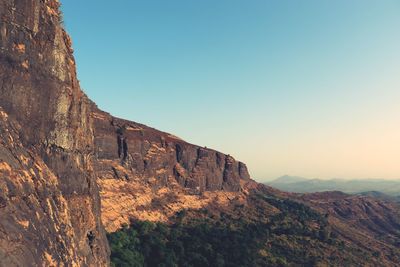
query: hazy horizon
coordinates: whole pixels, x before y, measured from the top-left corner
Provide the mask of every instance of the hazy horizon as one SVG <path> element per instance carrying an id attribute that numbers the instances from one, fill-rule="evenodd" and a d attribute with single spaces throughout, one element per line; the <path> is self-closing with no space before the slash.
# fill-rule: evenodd
<path id="1" fill-rule="evenodd" d="M 270 1 L 206 0 L 201 2 L 177 0 L 128 1 L 121 4 L 92 0 L 82 1 L 72 0 L 63 2 L 64 19 L 67 30 L 72 36 L 79 77 L 83 90 L 103 109 L 117 116 L 136 121 L 178 136 L 191 143 L 209 147 L 231 155 L 247 164 L 252 177 L 260 181 L 271 180 L 288 173 L 304 177 L 345 177 L 353 179 L 400 179 L 400 106 L 398 102 L 400 98 L 400 1 L 345 1 Z"/>
<path id="2" fill-rule="evenodd" d="M 267 179 L 263 179 L 258 177 L 252 177 L 258 180 L 257 181 L 265 183 L 266 182 L 270 182 L 282 177 L 288 176 L 289 177 L 296 177 L 303 178 L 309 180 L 316 180 L 314 179 L 321 180 L 340 180 L 349 181 L 368 180 L 375 180 L 380 181 L 378 180 L 393 181 L 400 182 L 400 178 L 389 178 L 369 177 L 360 178 L 338 177 L 305 177 L 301 176 L 284 174 L 284 175 L 279 176 L 274 178 Z"/>

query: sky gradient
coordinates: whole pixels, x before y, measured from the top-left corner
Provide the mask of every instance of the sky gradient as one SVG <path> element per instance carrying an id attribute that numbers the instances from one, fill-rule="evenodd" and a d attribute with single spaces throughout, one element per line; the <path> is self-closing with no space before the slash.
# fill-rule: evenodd
<path id="1" fill-rule="evenodd" d="M 400 1 L 336 0 L 271 1 L 263 0 L 204 0 L 200 1 L 176 0 L 117 1 L 93 0 L 65 0 L 62 5 L 65 27 L 72 37 L 78 68 L 78 74 L 83 90 L 103 109 L 117 116 L 136 121 L 174 134 L 192 143 L 213 148 L 232 155 L 247 164 L 253 178 L 259 181 L 269 180 L 285 174 L 309 177 L 330 178 L 400 178 Z"/>

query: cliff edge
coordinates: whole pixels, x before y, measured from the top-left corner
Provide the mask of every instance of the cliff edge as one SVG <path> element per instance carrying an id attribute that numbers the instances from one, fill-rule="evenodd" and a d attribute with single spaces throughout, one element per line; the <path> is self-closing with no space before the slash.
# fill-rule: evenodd
<path id="1" fill-rule="evenodd" d="M 242 190 L 241 183 L 250 179 L 245 165 L 222 153 L 190 144 L 171 135 L 137 123 L 116 118 L 98 109 L 81 90 L 77 77 L 71 39 L 63 28 L 59 0 L 0 0 L 0 101 L 2 130 L 0 156 L 0 264 L 5 266 L 48 265 L 106 266 L 109 262 L 109 252 L 103 222 L 109 231 L 117 230 L 132 218 L 143 217 L 146 212 L 149 219 L 166 220 L 172 212 L 201 205 L 200 199 L 208 203 L 203 194 L 208 191 L 217 192 L 210 199 L 214 200 L 219 193 L 236 194 Z M 144 211 L 145 203 L 153 205 L 156 200 L 173 194 L 181 198 L 171 202 L 176 207 L 172 210 L 165 207 L 156 211 Z M 100 206 L 100 196 L 104 199 Z M 121 202 L 124 197 L 127 201 Z"/>

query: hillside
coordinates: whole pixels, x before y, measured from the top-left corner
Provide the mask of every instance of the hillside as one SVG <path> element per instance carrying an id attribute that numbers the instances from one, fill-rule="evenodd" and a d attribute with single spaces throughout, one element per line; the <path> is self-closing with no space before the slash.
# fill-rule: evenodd
<path id="1" fill-rule="evenodd" d="M 308 193 L 328 191 L 341 191 L 347 193 L 353 194 L 373 191 L 377 191 L 392 196 L 400 196 L 400 181 L 396 180 L 372 179 L 360 179 L 356 180 L 342 179 L 330 179 L 326 180 L 320 179 L 311 179 L 288 176 L 283 176 L 265 184 L 284 191 L 299 193 Z"/>
<path id="2" fill-rule="evenodd" d="M 284 266 L 396 266 L 400 262 L 399 239 L 399 206 L 386 200 L 365 196 L 351 196 L 337 192 L 303 195 L 284 192 L 258 183 L 252 180 L 245 164 L 226 154 L 186 142 L 172 135 L 138 123 L 114 117 L 98 108 L 82 91 L 78 82 L 71 40 L 61 25 L 60 3 L 56 0 L 0 0 L 0 238 L 0 266 L 111 266 Z"/>
<path id="3" fill-rule="evenodd" d="M 109 235 L 110 245 L 112 250 L 111 259 L 116 266 L 155 266 L 167 262 L 169 266 L 254 266 L 396 266 L 400 260 L 399 241 L 400 241 L 399 206 L 366 197 L 355 198 L 339 193 L 300 196 L 296 195 L 284 196 L 271 195 L 269 188 L 259 186 L 250 190 L 243 199 L 233 199 L 228 205 L 223 206 L 210 205 L 198 210 L 189 209 L 178 213 L 167 223 L 163 222 L 152 223 L 134 220 L 125 228 Z"/>
<path id="4" fill-rule="evenodd" d="M 39 1 L 29 0 L 0 0 L 0 105 L 10 125 L 1 128 L 5 133 L 1 140 L 4 149 L 0 149 L 0 163 L 3 167 L 0 175 L 2 203 L 0 210 L 0 266 L 48 266 L 61 264 L 71 266 L 105 266 L 109 264 L 107 239 L 100 218 L 100 201 L 96 179 L 92 171 L 93 132 L 89 114 L 89 101 L 80 89 L 77 78 L 71 40 L 60 25 L 61 17 L 58 0 Z"/>
<path id="5" fill-rule="evenodd" d="M 62 17 L 57 0 L 36 1 L 32 0 L 0 0 L 0 105 L 5 123 L 1 142 L 4 147 L 0 152 L 1 180 L 0 235 L 0 266 L 23 266 L 33 262 L 37 265 L 51 265 L 104 266 L 109 264 L 109 252 L 103 224 L 109 231 L 118 229 L 134 215 L 155 220 L 163 219 L 168 214 L 186 207 L 202 206 L 221 196 L 221 202 L 228 201 L 229 195 L 240 192 L 242 181 L 250 181 L 246 166 L 227 155 L 187 143 L 175 137 L 140 124 L 119 119 L 99 110 L 82 91 L 78 82 L 71 40 L 61 25 Z M 199 194 L 209 190 L 218 192 L 205 201 Z M 38 227 L 40 218 L 49 218 L 46 227 Z M 161 201 L 167 201 L 172 207 L 156 205 Z M 21 181 L 12 178 L 22 174 Z M 157 206 L 160 210 L 153 211 L 153 206 Z"/>

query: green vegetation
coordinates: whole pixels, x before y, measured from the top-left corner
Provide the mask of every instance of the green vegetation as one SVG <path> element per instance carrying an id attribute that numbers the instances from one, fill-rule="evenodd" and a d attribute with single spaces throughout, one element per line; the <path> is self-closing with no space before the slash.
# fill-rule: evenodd
<path id="1" fill-rule="evenodd" d="M 116 233 L 109 235 L 112 253 L 111 257 L 114 266 L 246 266 L 285 265 L 287 258 L 297 258 L 296 262 L 305 264 L 312 263 L 315 259 L 295 249 L 288 248 L 286 242 L 297 241 L 288 236 L 283 237 L 280 232 L 274 237 L 267 225 L 252 224 L 239 227 L 227 226 L 213 226 L 206 223 L 193 226 L 176 225 L 170 226 L 160 223 L 136 222 Z M 263 251 L 266 245 L 272 247 L 272 251 Z"/>
<path id="2" fill-rule="evenodd" d="M 206 217 L 202 219 L 194 219 L 185 212 L 181 212 L 176 219 L 176 223 L 169 225 L 161 223 L 156 223 L 137 221 L 115 233 L 108 235 L 112 252 L 111 257 L 113 266 L 269 266 L 284 266 L 290 263 L 311 266 L 320 260 L 319 250 L 336 242 L 332 237 L 323 217 L 309 208 L 299 203 L 293 201 L 276 199 L 259 196 L 261 200 L 281 210 L 281 212 L 273 216 L 265 222 L 248 218 L 235 219 L 229 214 L 222 213 L 218 219 L 210 220 L 206 210 L 202 210 L 202 214 L 206 213 Z"/>
<path id="3" fill-rule="evenodd" d="M 260 216 L 264 211 L 257 203 L 250 209 L 240 209 L 248 213 L 238 217 L 228 213 L 220 213 L 218 217 L 206 210 L 193 213 L 183 211 L 177 215 L 173 224 L 154 223 L 142 221 L 135 221 L 117 232 L 108 235 L 112 253 L 111 258 L 112 266 L 195 266 L 286 266 L 290 265 L 301 266 L 312 266 L 325 262 L 333 247 L 343 246 L 330 231 L 325 217 L 305 206 L 294 201 L 271 198 L 260 195 L 255 198 L 263 204 L 277 208 L 281 211 L 266 220 Z M 334 257 L 328 260 L 334 263 Z"/>

